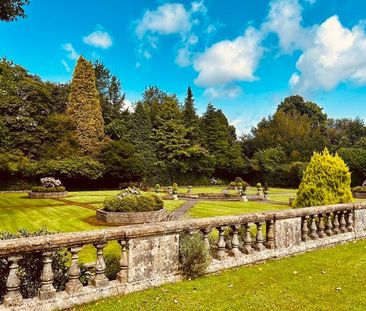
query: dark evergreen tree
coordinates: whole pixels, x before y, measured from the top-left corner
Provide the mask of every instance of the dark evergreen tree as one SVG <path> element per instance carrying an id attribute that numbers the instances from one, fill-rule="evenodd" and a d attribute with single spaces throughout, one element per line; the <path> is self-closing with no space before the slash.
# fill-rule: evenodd
<path id="1" fill-rule="evenodd" d="M 27 17 L 24 11 L 24 6 L 29 4 L 29 0 L 1 0 L 0 3 L 0 20 L 3 21 L 7 22 L 17 20 L 18 17 L 23 18 Z"/>

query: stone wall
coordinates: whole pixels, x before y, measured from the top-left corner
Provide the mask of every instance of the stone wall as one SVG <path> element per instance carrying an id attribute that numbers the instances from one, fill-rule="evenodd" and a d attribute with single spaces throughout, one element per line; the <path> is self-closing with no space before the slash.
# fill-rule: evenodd
<path id="1" fill-rule="evenodd" d="M 316 207 L 230 216 L 165 222 L 112 228 L 108 229 L 34 237 L 0 241 L 0 257 L 4 257 L 9 262 L 9 272 L 6 285 L 7 293 L 0 310 L 48 310 L 69 308 L 76 305 L 116 295 L 124 294 L 182 279 L 179 262 L 179 238 L 181 233 L 198 231 L 202 233 L 203 240 L 213 256 L 212 261 L 206 272 L 210 273 L 225 269 L 253 263 L 273 258 L 278 258 L 366 237 L 366 204 L 358 203 Z M 37 297 L 24 300 L 19 291 L 20 281 L 18 276 L 19 260 L 34 252 L 43 252 L 43 270 L 41 278 L 42 284 Z M 71 256 L 71 265 L 68 273 L 69 279 L 65 291 L 56 292 L 52 285 L 53 273 L 50 258 L 55 250 L 66 247 L 70 250 Z M 93 244 L 96 249 L 97 258 L 94 268 L 94 276 L 90 284 L 83 287 L 79 280 L 80 271 L 78 263 L 79 253 L 83 245 Z M 117 241 L 121 247 L 120 271 L 115 281 L 109 281 L 105 275 L 104 249 L 108 241 Z M 214 231 L 219 238 L 214 244 L 210 243 L 209 234 Z M 239 229 L 244 232 L 243 239 L 238 239 Z M 229 236 L 224 233 L 227 227 L 231 228 Z M 262 231 L 265 226 L 265 235 Z"/>
<path id="2" fill-rule="evenodd" d="M 154 222 L 158 222 L 163 220 L 167 217 L 168 213 L 164 208 L 158 211 L 140 212 L 127 213 L 123 212 L 109 212 L 99 209 L 96 212 L 96 218 L 101 221 L 108 223 L 124 225 L 137 224 L 141 224 Z"/>
<path id="3" fill-rule="evenodd" d="M 29 193 L 28 191 L 28 197 L 32 199 L 48 199 L 59 198 L 63 198 L 68 196 L 68 192 L 67 191 L 57 192 L 34 192 L 30 191 Z"/>

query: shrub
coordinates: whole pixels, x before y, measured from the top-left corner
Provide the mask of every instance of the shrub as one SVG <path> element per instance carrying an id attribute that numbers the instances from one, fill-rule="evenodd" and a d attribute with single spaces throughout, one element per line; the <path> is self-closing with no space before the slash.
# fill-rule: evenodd
<path id="1" fill-rule="evenodd" d="M 206 246 L 203 241 L 203 237 L 201 233 L 195 233 L 193 234 L 182 234 L 180 237 L 180 246 L 179 244 L 180 252 L 180 262 L 182 266 L 182 271 L 185 276 L 190 278 L 194 278 L 198 276 L 203 274 L 210 263 L 211 258 L 208 250 Z"/>
<path id="2" fill-rule="evenodd" d="M 236 187 L 237 185 L 235 181 L 234 182 L 230 182 L 229 185 L 231 187 Z"/>
<path id="3" fill-rule="evenodd" d="M 239 187 L 240 186 L 239 183 L 240 185 L 243 181 L 244 180 L 240 177 L 236 177 L 235 180 L 236 185 Z"/>
<path id="4" fill-rule="evenodd" d="M 31 253 L 19 261 L 20 270 L 19 271 L 19 276 L 21 280 L 21 285 L 20 290 L 24 298 L 30 298 L 36 296 L 37 292 L 41 285 L 41 281 L 40 279 L 43 267 L 42 254 L 40 253 Z M 67 265 L 68 261 L 67 250 L 57 250 L 52 257 L 52 265 L 54 273 L 54 279 L 53 284 L 58 291 L 63 290 L 68 279 L 67 276 L 68 267 Z M 48 232 L 46 228 L 42 228 L 36 232 L 30 233 L 24 229 L 19 230 L 17 234 L 13 234 L 5 231 L 0 232 L 0 240 L 5 240 L 23 237 L 36 236 L 42 236 L 51 234 L 53 233 Z M 6 262 L 5 258 L 0 258 L 0 300 L 3 299 L 6 289 L 6 280 L 9 271 L 7 262 Z"/>
<path id="5" fill-rule="evenodd" d="M 156 211 L 162 209 L 164 204 L 162 199 L 157 195 L 131 195 L 129 196 L 118 196 L 114 198 L 107 199 L 104 203 L 104 210 L 110 212 L 135 212 Z"/>
<path id="6" fill-rule="evenodd" d="M 257 183 L 256 186 L 257 190 L 260 191 L 262 187 L 261 183 Z"/>
<path id="7" fill-rule="evenodd" d="M 155 187 L 155 192 L 158 193 L 160 192 L 160 187 L 161 189 L 160 184 L 156 184 Z"/>
<path id="8" fill-rule="evenodd" d="M 179 190 L 178 185 L 177 183 L 173 183 L 172 187 L 173 193 L 173 194 L 177 194 L 178 192 L 178 188 Z"/>
<path id="9" fill-rule="evenodd" d="M 120 271 L 120 260 L 119 256 L 110 254 L 106 254 L 105 256 L 104 254 L 104 258 L 106 266 L 105 274 L 108 279 L 111 280 L 115 280 L 118 272 Z"/>
<path id="10" fill-rule="evenodd" d="M 293 203 L 293 207 L 297 208 L 330 204 L 344 203 L 353 201 L 350 185 L 351 183 L 351 175 L 348 168 L 342 159 L 337 154 L 332 156 L 326 148 L 322 153 L 314 152 L 309 164 L 304 173 L 296 198 Z"/>

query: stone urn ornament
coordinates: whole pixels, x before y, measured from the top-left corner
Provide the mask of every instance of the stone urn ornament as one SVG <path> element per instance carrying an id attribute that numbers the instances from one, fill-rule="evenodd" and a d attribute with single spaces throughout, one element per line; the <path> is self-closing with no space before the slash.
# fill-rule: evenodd
<path id="1" fill-rule="evenodd" d="M 190 195 L 193 193 L 192 190 L 192 186 L 188 186 L 187 194 L 191 194 Z"/>

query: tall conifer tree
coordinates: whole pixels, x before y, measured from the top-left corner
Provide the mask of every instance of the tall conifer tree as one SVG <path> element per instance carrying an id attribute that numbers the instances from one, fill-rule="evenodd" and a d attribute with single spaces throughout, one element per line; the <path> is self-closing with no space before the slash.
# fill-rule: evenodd
<path id="1" fill-rule="evenodd" d="M 67 113 L 76 124 L 77 139 L 82 148 L 84 153 L 93 155 L 97 154 L 105 137 L 104 132 L 104 125 L 98 91 L 96 85 L 96 80 L 94 70 L 92 64 L 82 57 L 80 57 L 75 68 L 72 81 L 67 110 Z"/>

